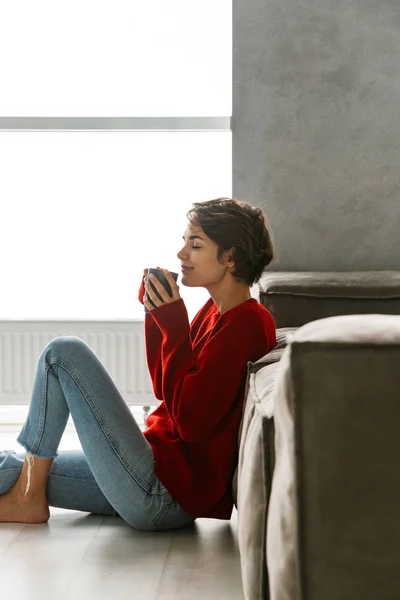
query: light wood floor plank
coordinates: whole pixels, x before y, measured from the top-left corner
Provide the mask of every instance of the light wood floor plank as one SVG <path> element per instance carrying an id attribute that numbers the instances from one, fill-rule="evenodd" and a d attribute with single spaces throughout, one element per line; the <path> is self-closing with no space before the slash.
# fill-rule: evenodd
<path id="1" fill-rule="evenodd" d="M 21 531 L 24 529 L 25 525 L 23 524 L 8 523 L 0 524 L 0 559 L 5 553 L 9 547 L 15 540 Z"/>
<path id="2" fill-rule="evenodd" d="M 156 533 L 136 530 L 125 523 L 122 519 L 113 517 L 106 517 L 95 538 L 88 549 L 83 562 L 61 600 L 75 600 L 80 597 L 90 600 L 114 600 L 137 599 L 155 600 L 160 578 L 170 546 L 170 535 L 166 532 Z"/>
<path id="3" fill-rule="evenodd" d="M 4 554 L 0 562 L 1 574 L 2 597 L 12 600 L 47 600 L 60 597 L 61 593 L 70 582 L 83 560 L 89 546 L 99 528 L 104 517 L 95 515 L 87 515 L 88 519 L 83 527 L 80 523 L 82 517 L 75 511 L 61 511 L 66 514 L 57 515 L 53 513 L 62 509 L 52 509 L 51 521 L 45 524 L 31 525 L 26 525 Z M 4 527 L 9 527 L 13 524 L 0 524 L 0 538 Z M 19 528 L 19 524 L 14 524 L 15 528 Z"/>
<path id="4" fill-rule="evenodd" d="M 186 529 L 178 530 L 172 535 L 171 546 L 160 583 L 157 595 L 157 600 L 199 600 L 204 598 L 219 600 L 243 600 L 239 552 L 237 545 L 237 514 L 235 510 L 230 521 L 220 521 L 213 519 L 200 519 L 196 521 L 196 531 Z"/>

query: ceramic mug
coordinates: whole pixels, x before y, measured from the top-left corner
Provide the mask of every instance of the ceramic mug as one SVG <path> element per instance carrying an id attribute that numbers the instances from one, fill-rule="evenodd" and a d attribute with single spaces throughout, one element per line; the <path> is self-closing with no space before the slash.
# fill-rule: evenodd
<path id="1" fill-rule="evenodd" d="M 172 291 L 170 286 L 166 278 L 162 269 L 154 268 L 148 268 L 148 278 L 150 274 L 154 274 L 166 290 L 170 297 L 172 297 Z M 148 279 L 150 283 L 152 288 L 159 299 L 162 300 L 161 296 L 156 289 L 153 283 Z M 178 277 L 178 273 L 170 272 L 176 283 Z M 151 305 L 155 308 L 157 308 L 151 300 L 146 290 L 146 295 Z M 150 312 L 145 305 L 145 313 Z"/>

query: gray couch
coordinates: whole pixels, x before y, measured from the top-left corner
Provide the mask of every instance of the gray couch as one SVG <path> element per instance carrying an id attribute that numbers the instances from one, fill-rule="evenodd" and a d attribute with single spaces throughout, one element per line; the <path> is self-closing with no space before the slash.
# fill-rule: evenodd
<path id="1" fill-rule="evenodd" d="M 274 316 L 277 328 L 277 346 L 254 364 L 249 361 L 245 403 L 239 438 L 239 463 L 234 479 L 234 497 L 238 512 L 238 535 L 245 600 L 400 600 L 400 271 L 367 271 L 363 272 L 290 272 L 268 273 L 260 280 L 260 300 Z"/>

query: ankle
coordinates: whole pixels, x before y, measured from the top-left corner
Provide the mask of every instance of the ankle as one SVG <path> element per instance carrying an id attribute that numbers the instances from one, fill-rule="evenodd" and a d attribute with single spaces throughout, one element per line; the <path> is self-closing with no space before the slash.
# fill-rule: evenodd
<path id="1" fill-rule="evenodd" d="M 29 503 L 38 498 L 46 496 L 45 488 L 30 485 L 28 490 L 25 482 L 20 479 L 16 483 L 8 492 L 13 495 L 18 502 Z"/>
<path id="2" fill-rule="evenodd" d="M 19 484 L 19 490 L 23 489 L 23 494 L 25 497 L 31 495 L 37 496 L 38 495 L 45 495 L 45 491 L 49 472 L 51 468 L 54 458 L 47 459 L 43 459 L 33 455 L 27 451 L 25 458 L 25 460 L 20 477 L 17 483 Z"/>

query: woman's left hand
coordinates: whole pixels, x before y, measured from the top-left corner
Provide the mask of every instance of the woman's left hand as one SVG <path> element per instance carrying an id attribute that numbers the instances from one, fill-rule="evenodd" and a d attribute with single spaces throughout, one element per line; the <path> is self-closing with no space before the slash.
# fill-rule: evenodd
<path id="1" fill-rule="evenodd" d="M 165 288 L 154 274 L 149 274 L 149 279 L 145 284 L 145 289 L 150 297 L 151 301 L 155 304 L 154 308 L 148 299 L 146 293 L 143 298 L 144 305 L 150 312 L 156 308 L 180 299 L 179 287 L 168 270 L 162 269 L 165 276 L 171 288 L 172 298 L 168 293 Z M 162 299 L 161 301 L 155 293 L 150 285 L 150 281 L 157 290 Z"/>

